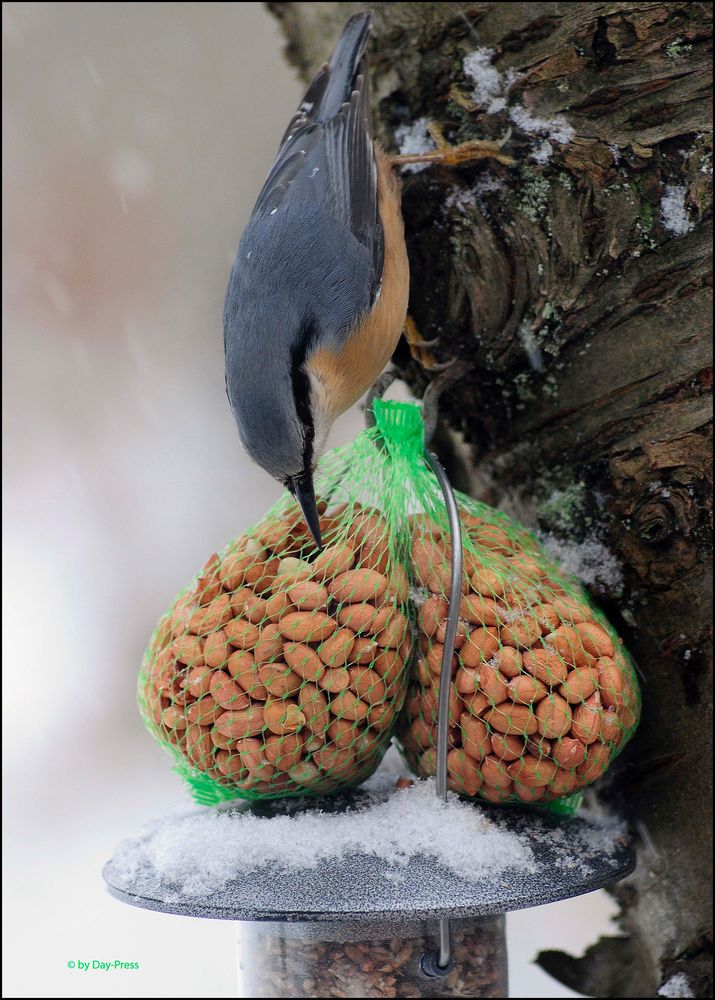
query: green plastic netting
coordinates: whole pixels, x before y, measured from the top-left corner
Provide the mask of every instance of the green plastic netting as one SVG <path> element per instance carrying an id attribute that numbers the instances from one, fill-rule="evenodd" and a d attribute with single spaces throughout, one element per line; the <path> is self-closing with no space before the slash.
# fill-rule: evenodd
<path id="1" fill-rule="evenodd" d="M 376 769 L 395 731 L 406 763 L 420 776 L 434 774 L 440 671 L 450 583 L 450 550 L 447 517 L 439 487 L 424 460 L 423 424 L 419 405 L 374 401 L 375 426 L 324 457 L 316 481 L 325 550 L 318 554 L 293 499 L 285 495 L 263 520 L 211 558 L 160 621 L 145 656 L 139 679 L 139 703 L 148 727 L 171 754 L 198 801 L 207 804 L 231 798 L 263 798 L 326 793 L 361 782 Z M 465 549 L 460 621 L 450 694 L 449 783 L 460 794 L 496 801 L 544 802 L 569 796 L 601 775 L 637 725 L 640 702 L 634 667 L 617 636 L 575 580 L 565 577 L 545 556 L 534 537 L 503 514 L 458 493 Z"/>
<path id="2" fill-rule="evenodd" d="M 400 529 L 402 484 L 410 475 L 412 448 L 402 425 L 405 414 L 395 410 L 393 432 L 386 438 L 378 427 L 364 431 L 353 442 L 324 456 L 315 484 L 325 551 L 318 553 L 293 499 L 286 494 L 259 523 L 211 558 L 161 620 L 146 654 L 139 679 L 139 704 L 148 727 L 174 757 L 198 801 L 207 804 L 234 797 L 258 798 L 325 793 L 363 781 L 376 769 L 390 741 L 406 692 L 412 636 L 408 618 L 407 537 Z"/>

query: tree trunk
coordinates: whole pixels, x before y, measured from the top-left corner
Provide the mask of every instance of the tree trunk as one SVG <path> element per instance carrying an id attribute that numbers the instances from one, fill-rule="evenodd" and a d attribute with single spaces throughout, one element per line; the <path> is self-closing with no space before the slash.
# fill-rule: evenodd
<path id="1" fill-rule="evenodd" d="M 614 891 L 622 906 L 623 937 L 600 940 L 581 960 L 553 951 L 539 957 L 547 971 L 581 992 L 596 996 L 652 997 L 672 976 L 683 973 L 692 996 L 711 996 L 711 788 L 710 473 L 710 244 L 712 149 L 710 102 L 711 5 L 702 3 L 372 3 L 375 15 L 371 59 L 376 132 L 387 149 L 395 152 L 405 129 L 421 117 L 440 123 L 451 142 L 509 136 L 503 149 L 514 165 L 485 160 L 456 168 L 432 168 L 404 175 L 403 207 L 411 267 L 410 314 L 424 339 L 440 338 L 434 348 L 400 347 L 394 361 L 418 395 L 432 377 L 430 362 L 461 358 L 473 367 L 442 399 L 441 453 L 459 484 L 544 532 L 549 545 L 582 573 L 629 645 L 641 669 L 645 709 L 640 730 L 599 792 L 628 815 L 640 837 L 638 872 Z M 288 38 L 288 55 L 307 77 L 326 58 L 347 16 L 367 6 L 359 3 L 270 3 Z"/>

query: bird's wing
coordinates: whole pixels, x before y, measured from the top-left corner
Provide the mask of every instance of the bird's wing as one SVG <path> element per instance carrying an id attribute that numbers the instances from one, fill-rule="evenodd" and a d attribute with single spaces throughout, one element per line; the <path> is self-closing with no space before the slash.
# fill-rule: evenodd
<path id="1" fill-rule="evenodd" d="M 258 198 L 252 218 L 271 216 L 281 211 L 316 205 L 328 213 L 368 250 L 372 263 L 370 300 L 374 301 L 380 287 L 383 265 L 383 234 L 378 209 L 377 170 L 369 116 L 369 88 L 366 59 L 363 55 L 356 74 L 350 82 L 353 89 L 334 115 L 326 120 L 321 119 L 321 109 L 331 96 L 331 66 L 325 65 L 317 74 L 287 130 L 274 163 Z"/>

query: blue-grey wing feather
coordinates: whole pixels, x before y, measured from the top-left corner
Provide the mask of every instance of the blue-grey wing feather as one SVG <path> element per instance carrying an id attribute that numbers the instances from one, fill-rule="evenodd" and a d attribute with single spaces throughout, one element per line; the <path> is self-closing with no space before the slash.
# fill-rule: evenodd
<path id="1" fill-rule="evenodd" d="M 288 128 L 277 156 L 256 203 L 252 218 L 266 218 L 281 210 L 290 211 L 307 204 L 319 206 L 346 229 L 368 251 L 372 264 L 370 279 L 370 302 L 374 301 L 380 286 L 383 263 L 383 236 L 378 207 L 377 170 L 369 114 L 369 88 L 366 61 L 363 56 L 357 75 L 350 81 L 353 89 L 334 115 L 326 120 L 321 117 L 321 100 L 330 94 L 330 68 L 326 66 L 320 71 Z"/>

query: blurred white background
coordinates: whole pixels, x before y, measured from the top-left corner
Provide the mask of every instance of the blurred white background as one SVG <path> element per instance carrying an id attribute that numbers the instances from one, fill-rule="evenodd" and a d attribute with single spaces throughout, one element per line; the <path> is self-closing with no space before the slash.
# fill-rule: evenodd
<path id="1" fill-rule="evenodd" d="M 259 3 L 8 3 L 3 6 L 4 284 L 5 874 L 5 997 L 237 996 L 234 927 L 225 923 L 173 917 L 128 908 L 106 895 L 99 871 L 116 843 L 153 817 L 190 802 L 165 756 L 144 730 L 135 706 L 135 677 L 145 643 L 159 615 L 210 553 L 262 514 L 279 489 L 242 455 L 224 392 L 221 321 L 224 291 L 234 250 L 282 131 L 301 95 L 301 85 L 282 59 L 282 43 L 274 22 Z M 560 946 L 578 953 L 607 928 L 613 906 L 603 893 L 515 915 L 509 919 L 512 996 L 575 996 L 529 964 L 538 949 Z M 81 973 L 67 969 L 68 960 L 138 960 L 140 971 Z M 363 422 L 358 410 L 342 419 L 332 443 L 348 440 Z"/>

